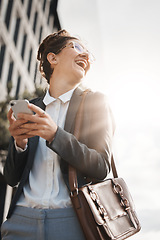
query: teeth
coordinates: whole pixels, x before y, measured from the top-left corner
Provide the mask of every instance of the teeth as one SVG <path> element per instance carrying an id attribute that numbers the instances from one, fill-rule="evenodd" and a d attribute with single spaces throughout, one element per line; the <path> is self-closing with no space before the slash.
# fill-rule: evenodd
<path id="1" fill-rule="evenodd" d="M 77 64 L 84 69 L 86 68 L 86 63 L 83 61 L 79 60 L 75 62 L 77 63 Z"/>

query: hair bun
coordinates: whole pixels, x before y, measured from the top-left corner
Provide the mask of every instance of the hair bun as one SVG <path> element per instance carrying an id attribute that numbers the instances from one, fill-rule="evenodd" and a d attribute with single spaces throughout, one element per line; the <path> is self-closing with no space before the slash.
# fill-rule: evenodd
<path id="1" fill-rule="evenodd" d="M 69 37 L 70 35 L 67 31 L 63 29 L 64 30 L 61 30 L 52 34 L 48 35 L 43 41 L 40 45 L 37 56 L 37 59 L 40 61 L 42 58 L 43 54 L 45 50 L 48 46 L 51 40 L 53 41 L 51 42 L 58 40 L 60 36 L 61 38 L 62 36 L 65 37 L 65 36 Z"/>
<path id="2" fill-rule="evenodd" d="M 53 69 L 54 68 L 51 68 L 50 64 L 47 59 L 47 54 L 50 52 L 57 54 L 67 42 L 69 40 L 74 39 L 78 39 L 76 38 L 71 36 L 65 29 L 59 31 L 49 35 L 43 40 L 39 47 L 37 54 L 37 58 L 40 62 L 39 69 L 43 77 L 45 77 L 49 84 L 51 73 L 52 75 Z"/>

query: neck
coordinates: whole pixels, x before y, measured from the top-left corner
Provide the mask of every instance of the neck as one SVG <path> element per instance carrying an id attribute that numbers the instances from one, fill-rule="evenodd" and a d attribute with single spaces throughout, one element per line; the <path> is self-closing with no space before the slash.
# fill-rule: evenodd
<path id="1" fill-rule="evenodd" d="M 71 84 L 70 84 L 66 81 L 63 79 L 64 80 L 58 79 L 57 81 L 54 79 L 55 80 L 51 79 L 50 80 L 49 92 L 52 97 L 57 98 L 63 94 L 78 86 L 79 83 Z"/>

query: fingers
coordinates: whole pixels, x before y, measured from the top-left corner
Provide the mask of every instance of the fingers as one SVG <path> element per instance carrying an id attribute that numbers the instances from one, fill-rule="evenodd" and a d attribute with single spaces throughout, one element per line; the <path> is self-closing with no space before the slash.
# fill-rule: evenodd
<path id="1" fill-rule="evenodd" d="M 18 128 L 25 129 L 33 130 L 42 128 L 43 127 L 39 124 L 31 122 L 30 123 L 26 122 L 28 123 L 25 123 Z"/>
<path id="2" fill-rule="evenodd" d="M 49 116 L 45 111 L 38 107 L 33 104 L 29 104 L 28 106 L 32 111 L 36 113 L 36 114 L 33 115 L 21 113 L 18 114 L 18 118 L 20 119 L 24 119 L 29 121 L 30 122 L 40 123 L 44 122 L 42 120 L 47 117 Z"/>
<path id="3" fill-rule="evenodd" d="M 12 122 L 10 122 L 9 130 L 11 134 L 13 137 L 22 133 L 23 134 L 21 127 L 23 124 L 27 122 L 26 120 L 22 119 L 20 120 L 16 120 Z"/>
<path id="4" fill-rule="evenodd" d="M 23 124 L 20 128 L 25 128 L 23 129 L 28 130 L 27 134 L 29 137 L 32 136 L 36 136 L 36 135 L 43 138 L 47 140 L 53 139 L 57 130 L 58 127 L 57 126 L 54 121 L 50 118 L 48 116 L 48 119 L 43 119 L 43 117 L 41 121 L 44 121 L 41 123 L 27 123 Z M 40 118 L 39 116 L 38 118 Z"/>
<path id="5" fill-rule="evenodd" d="M 37 115 L 23 114 L 18 114 L 18 118 L 25 120 L 25 122 L 29 122 L 29 125 L 31 123 L 35 123 L 42 124 L 43 123 L 46 116 L 46 114 L 44 114 L 45 116 L 44 117 L 40 117 L 40 116 L 36 114 Z"/>
<path id="6" fill-rule="evenodd" d="M 29 108 L 33 111 L 40 116 L 43 116 L 45 113 L 46 112 L 37 106 L 33 104 L 28 104 L 28 108 Z"/>
<path id="7" fill-rule="evenodd" d="M 14 135 L 17 136 L 23 135 L 28 133 L 30 130 L 25 128 L 20 128 L 22 127 L 18 128 L 14 131 Z"/>
<path id="8" fill-rule="evenodd" d="M 11 125 L 14 119 L 13 114 L 13 113 L 12 109 L 10 107 L 10 110 L 8 112 L 7 117 L 9 121 L 9 122 Z"/>
<path id="9" fill-rule="evenodd" d="M 9 121 L 11 127 L 13 124 L 13 128 L 16 128 L 27 122 L 27 121 L 23 119 L 18 120 L 17 121 L 13 115 L 13 112 L 11 108 L 10 109 L 7 114 L 7 117 Z"/>
<path id="10" fill-rule="evenodd" d="M 53 139 L 57 130 L 57 126 L 50 116 L 50 115 L 45 112 L 45 111 L 38 107 L 33 104 L 29 104 L 28 107 L 29 108 L 34 112 L 36 113 L 32 115 L 21 113 L 18 114 L 18 120 L 13 124 L 13 128 L 18 128 L 13 130 L 13 131 L 16 137 L 17 135 L 19 139 L 29 138 L 34 136 L 38 136 L 43 138 L 47 140 Z"/>
<path id="11" fill-rule="evenodd" d="M 26 123 L 22 125 L 19 128 L 19 131 L 16 132 L 18 133 L 20 131 L 22 134 L 27 133 L 30 137 L 30 135 L 34 135 L 34 136 L 36 135 L 41 136 L 44 132 L 48 131 L 48 127 L 46 125 L 35 123 Z"/>
<path id="12" fill-rule="evenodd" d="M 10 133 L 19 144 L 19 146 L 23 146 L 25 141 L 25 145 L 27 141 L 28 143 L 28 138 L 30 138 L 34 136 L 36 135 L 30 134 L 27 133 L 31 131 L 29 130 L 31 129 L 25 128 L 22 126 L 28 122 L 28 120 L 26 119 L 22 119 L 24 118 L 18 119 L 16 120 L 14 116 L 13 117 L 13 112 L 11 108 L 10 109 L 8 112 L 7 117 L 9 121 L 10 126 L 9 127 L 9 131 Z"/>
<path id="13" fill-rule="evenodd" d="M 22 127 L 27 121 L 23 119 L 16 120 L 14 119 L 15 120 L 10 120 L 9 133 L 10 131 L 11 136 L 13 136 L 15 138 L 20 135 L 25 134 L 30 130 L 26 129 L 25 129 Z"/>
<path id="14" fill-rule="evenodd" d="M 12 108 L 10 108 L 10 110 L 9 110 L 7 115 L 8 121 L 10 119 L 13 112 Z"/>
<path id="15" fill-rule="evenodd" d="M 24 139 L 25 138 L 24 135 L 25 135 L 30 131 L 27 129 L 13 128 L 10 127 L 9 130 L 12 137 L 13 135 L 14 139 L 20 138 L 18 137 L 23 136 L 22 138 Z"/>
<path id="16" fill-rule="evenodd" d="M 32 135 L 27 133 L 28 134 L 23 134 L 18 136 L 13 139 L 17 140 L 17 138 L 19 142 L 21 139 L 21 141 L 35 136 L 36 135 Z"/>

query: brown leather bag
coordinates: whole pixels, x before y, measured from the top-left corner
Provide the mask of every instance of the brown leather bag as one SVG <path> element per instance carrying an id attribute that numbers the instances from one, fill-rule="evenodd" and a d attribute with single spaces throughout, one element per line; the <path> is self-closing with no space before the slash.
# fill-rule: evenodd
<path id="1" fill-rule="evenodd" d="M 113 155 L 111 161 L 111 166 L 113 174 L 113 178 L 94 184 L 89 184 L 79 188 L 78 187 L 76 169 L 69 165 L 69 175 L 70 195 L 73 206 L 76 212 L 81 226 L 85 236 L 87 240 L 122 240 L 127 238 L 137 233 L 141 229 L 139 221 L 136 214 L 134 205 L 133 200 L 127 186 L 125 182 L 122 178 L 118 178 L 118 176 L 113 157 Z M 77 114 L 74 134 L 78 140 L 79 137 L 84 100 L 87 92 L 84 92 L 83 98 L 79 109 Z"/>

